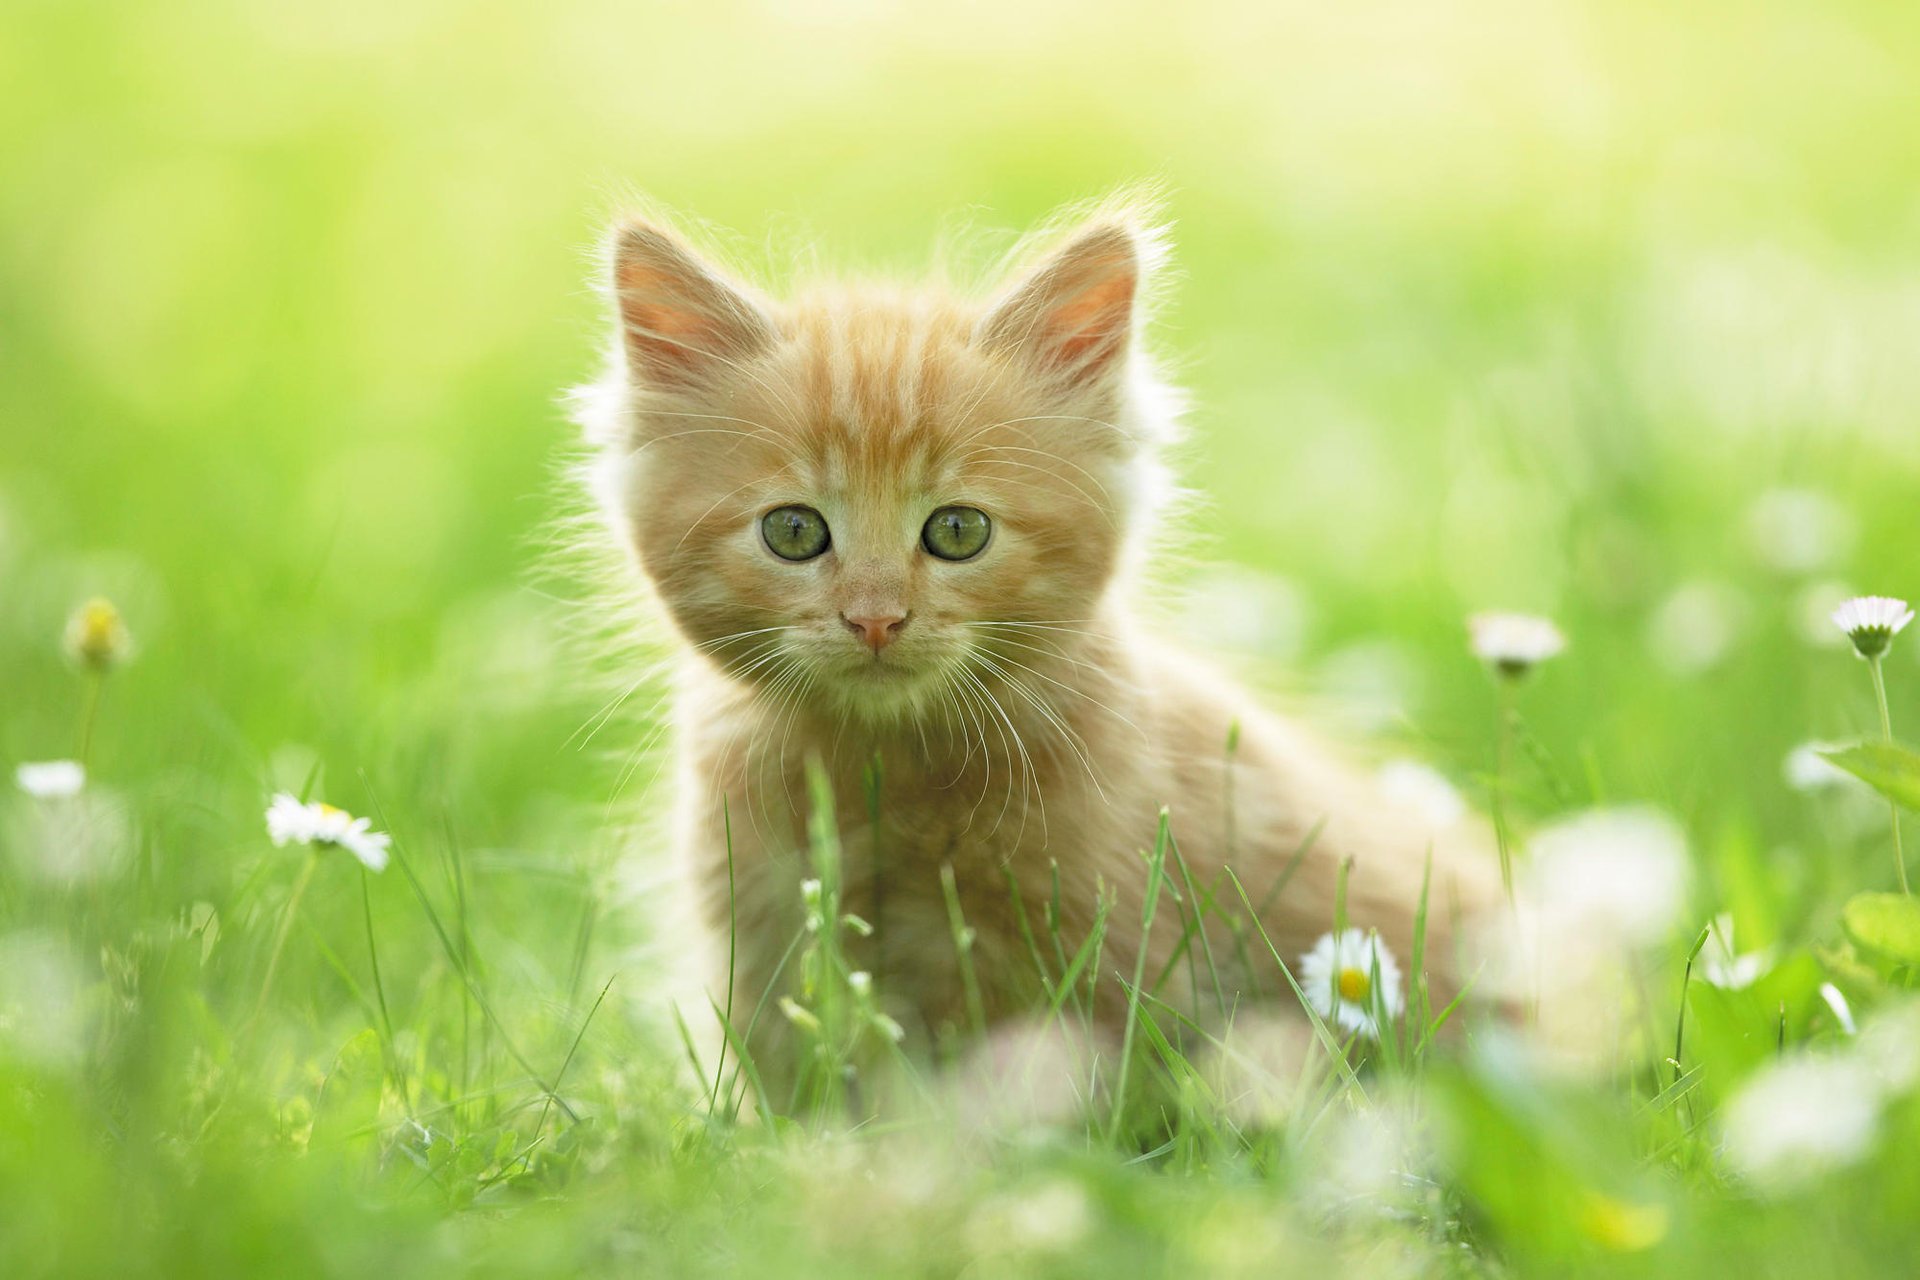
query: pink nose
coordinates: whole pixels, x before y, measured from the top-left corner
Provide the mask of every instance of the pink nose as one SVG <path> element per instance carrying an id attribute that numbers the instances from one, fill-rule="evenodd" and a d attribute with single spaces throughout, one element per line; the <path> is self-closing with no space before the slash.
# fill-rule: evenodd
<path id="1" fill-rule="evenodd" d="M 879 651 L 894 640 L 906 621 L 906 615 L 866 616 L 850 616 L 843 614 L 843 620 L 849 628 L 860 636 L 863 642 L 877 655 Z"/>

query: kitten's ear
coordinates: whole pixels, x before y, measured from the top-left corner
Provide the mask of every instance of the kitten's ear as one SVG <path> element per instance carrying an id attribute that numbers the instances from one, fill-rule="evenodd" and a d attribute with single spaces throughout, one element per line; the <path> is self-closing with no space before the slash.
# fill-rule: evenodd
<path id="1" fill-rule="evenodd" d="M 1150 236 L 1119 219 L 1101 219 L 1084 228 L 1011 289 L 981 322 L 975 337 L 982 346 L 1015 354 L 1064 384 L 1080 388 L 1112 377 L 1124 369 L 1134 326 L 1135 305 L 1143 274 L 1155 250 Z"/>
<path id="2" fill-rule="evenodd" d="M 774 323 L 760 306 L 706 264 L 677 237 L 643 221 L 620 224 L 613 236 L 612 274 L 625 354 L 632 377 L 645 383 L 684 387 L 698 384 L 712 374 L 766 349 L 777 338 Z"/>

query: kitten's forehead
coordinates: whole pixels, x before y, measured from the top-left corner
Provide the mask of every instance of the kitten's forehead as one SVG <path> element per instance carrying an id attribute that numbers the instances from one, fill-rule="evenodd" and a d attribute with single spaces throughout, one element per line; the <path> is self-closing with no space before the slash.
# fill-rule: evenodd
<path id="1" fill-rule="evenodd" d="M 999 371 L 970 342 L 977 317 L 970 308 L 937 294 L 871 288 L 834 290 L 801 297 L 782 318 L 790 381 L 799 394 L 794 407 L 799 425 L 824 457 L 852 473 L 882 466 L 896 472 L 908 465 L 937 466 L 967 432 L 978 429 L 998 407 Z"/>

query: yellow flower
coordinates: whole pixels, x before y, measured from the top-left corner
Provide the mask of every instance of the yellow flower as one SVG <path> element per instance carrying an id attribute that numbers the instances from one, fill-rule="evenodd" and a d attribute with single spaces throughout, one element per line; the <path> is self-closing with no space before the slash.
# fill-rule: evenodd
<path id="1" fill-rule="evenodd" d="M 1586 1235 L 1600 1245 L 1615 1252 L 1639 1252 L 1651 1248 L 1667 1236 L 1671 1215 L 1665 1206 L 1657 1203 L 1639 1204 L 1627 1202 L 1598 1192 L 1589 1191 L 1579 1215 L 1580 1225 Z"/>
<path id="2" fill-rule="evenodd" d="M 76 663 L 91 670 L 104 673 L 125 661 L 131 650 L 131 636 L 119 611 L 113 603 L 103 597 L 94 597 L 81 606 L 69 619 L 65 640 L 68 653 Z"/>

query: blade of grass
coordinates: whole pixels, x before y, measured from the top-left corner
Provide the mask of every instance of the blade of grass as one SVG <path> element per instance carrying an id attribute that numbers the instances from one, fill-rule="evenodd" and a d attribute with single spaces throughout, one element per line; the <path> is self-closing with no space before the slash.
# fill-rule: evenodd
<path id="1" fill-rule="evenodd" d="M 1310 1021 L 1317 1038 L 1329 1054 L 1344 1082 L 1364 1101 L 1367 1094 L 1347 1059 L 1345 1049 L 1331 1033 L 1324 1020 L 1308 999 L 1256 914 L 1253 921 L 1257 932 Z M 1253 907 L 1237 874 L 1229 870 L 1229 874 L 1244 905 L 1251 912 Z"/>
<path id="2" fill-rule="evenodd" d="M 723 1022 L 730 1025 L 732 1020 L 737 957 L 738 931 L 737 897 L 734 848 L 731 835 L 730 809 L 727 799 L 723 794 L 722 799 L 723 829 L 727 859 L 729 924 L 728 931 L 728 959 Z M 711 1120 L 720 1093 L 727 1049 L 727 1038 L 723 1035 L 716 1066 L 713 1085 L 709 1094 L 707 1116 Z"/>
<path id="3" fill-rule="evenodd" d="M 554 1077 L 552 1089 L 549 1093 L 533 1132 L 536 1142 L 543 1133 L 554 1102 L 558 1101 L 557 1091 L 580 1046 L 589 1027 L 611 988 L 617 974 L 609 976 L 601 991 L 583 1019 Z M 677 1004 L 673 1009 L 676 1020 L 681 1019 Z M 683 1035 L 686 1027 L 682 1020 Z"/>
<path id="4" fill-rule="evenodd" d="M 393 1074 L 396 1087 L 404 1104 L 408 1101 L 407 1078 L 397 1052 L 389 1009 L 380 966 L 370 901 L 370 874 L 364 866 L 360 868 L 361 896 L 371 975 L 377 1004 L 382 1034 L 389 1059 L 389 1070 Z"/>
<path id="5" fill-rule="evenodd" d="M 969 1020 L 976 1037 L 983 1037 L 986 1029 L 984 1006 L 973 960 L 974 932 L 966 923 L 958 894 L 954 871 L 950 862 L 943 862 L 940 869 L 940 879 L 949 922 L 950 932 L 958 963 Z"/>
<path id="6" fill-rule="evenodd" d="M 516 1063 L 549 1094 L 553 1092 L 540 1073 L 520 1050 L 461 960 L 459 952 L 402 848 L 399 840 L 395 839 L 391 846 L 392 864 L 400 867 L 430 923 L 450 964 L 492 1027 L 499 1033 L 502 1043 Z M 378 799 L 374 796 L 373 803 L 383 828 L 391 833 L 393 828 Z M 578 1116 L 564 1100 L 556 1097 L 555 1101 L 571 1121 L 578 1121 Z"/>
<path id="7" fill-rule="evenodd" d="M 1133 1043 L 1139 1014 L 1139 989 L 1143 980 L 1152 925 L 1164 875 L 1165 861 L 1170 831 L 1170 810 L 1162 805 L 1153 851 L 1147 861 L 1147 880 L 1142 911 L 1142 930 L 1136 954 L 1132 988 L 1127 994 L 1127 1009 L 1119 1063 L 1119 1072 L 1113 1094 L 1113 1104 L 1107 1136 L 1109 1144 L 1115 1141 L 1124 1118 L 1127 1086 L 1131 1064 Z"/>

